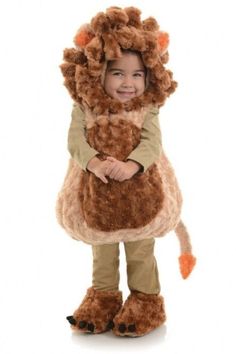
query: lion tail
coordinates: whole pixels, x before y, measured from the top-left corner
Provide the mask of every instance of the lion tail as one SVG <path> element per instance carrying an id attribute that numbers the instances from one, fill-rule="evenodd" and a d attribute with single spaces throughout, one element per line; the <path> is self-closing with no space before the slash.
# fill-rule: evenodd
<path id="1" fill-rule="evenodd" d="M 196 259 L 192 254 L 192 248 L 189 234 L 182 220 L 180 220 L 175 229 L 175 232 L 179 240 L 180 244 L 181 256 L 180 254 L 179 261 L 180 271 L 183 278 L 185 279 L 189 276 L 193 269 L 196 263 Z"/>

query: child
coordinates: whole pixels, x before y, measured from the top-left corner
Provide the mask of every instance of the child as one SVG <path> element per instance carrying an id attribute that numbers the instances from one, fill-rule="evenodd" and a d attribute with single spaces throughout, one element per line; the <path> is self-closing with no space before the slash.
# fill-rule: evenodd
<path id="1" fill-rule="evenodd" d="M 78 106 L 74 109 L 72 122 L 69 134 L 69 149 L 72 157 L 77 158 L 79 164 L 84 165 L 79 156 L 94 155 L 87 163 L 86 168 L 97 176 L 104 183 L 109 183 L 107 177 L 120 182 L 131 178 L 140 170 L 144 171 L 144 163 L 146 171 L 159 156 L 161 150 L 160 131 L 157 116 L 153 112 L 146 117 L 144 126 L 142 130 L 145 137 L 141 138 L 141 142 L 128 157 L 126 162 L 120 161 L 111 156 L 107 156 L 106 160 L 102 161 L 96 157 L 97 151 L 93 151 L 85 139 L 83 126 L 79 126 L 83 116 Z M 133 242 L 124 242 L 127 262 L 128 285 L 131 291 L 131 301 L 141 296 L 138 302 L 153 301 L 158 301 L 158 306 L 162 306 L 162 298 L 157 298 L 160 291 L 156 261 L 154 255 L 154 238 Z M 122 102 L 126 102 L 135 97 L 141 96 L 145 90 L 146 80 L 146 71 L 139 53 L 130 51 L 123 51 L 121 59 L 108 62 L 104 83 L 106 93 Z M 107 292 L 116 299 L 120 295 L 119 288 L 119 243 L 93 246 L 93 288 L 89 292 L 93 291 L 95 299 L 98 291 L 103 291 L 98 296 L 108 296 Z M 76 317 L 76 322 L 84 332 L 89 317 L 88 330 L 97 333 L 105 330 L 108 324 L 107 317 L 112 321 L 114 313 L 110 314 L 110 303 L 99 304 L 91 302 L 87 311 L 84 304 L 76 311 L 72 320 Z M 121 334 L 126 332 L 125 318 L 117 315 L 115 321 L 118 325 L 118 330 Z M 98 310 L 103 311 L 104 323 L 100 324 L 100 330 L 96 322 Z M 127 326 L 131 328 L 131 333 L 135 331 L 135 316 Z M 157 316 L 156 321 L 164 320 L 164 308 L 161 313 Z M 121 311 L 129 311 L 131 306 L 129 302 Z M 137 315 L 146 317 L 145 312 Z M 81 313 L 82 309 L 88 313 Z M 153 314 L 157 309 L 153 308 Z M 137 293 L 142 291 L 142 295 Z M 150 296 L 147 294 L 156 294 Z M 96 309 L 92 308 L 96 305 Z"/>
<path id="2" fill-rule="evenodd" d="M 181 195 L 172 169 L 161 148 L 161 135 L 157 117 L 158 107 L 164 103 L 166 97 L 175 90 L 176 84 L 172 79 L 171 72 L 165 69 L 163 65 L 168 59 L 166 50 L 168 42 L 166 35 L 162 35 L 155 20 L 151 18 L 141 22 L 139 10 L 134 8 L 109 8 L 106 13 L 100 13 L 78 32 L 75 41 L 80 50 L 66 50 L 64 56 L 67 63 L 62 65 L 62 71 L 66 79 L 65 83 L 76 103 L 72 115 L 72 121 L 69 133 L 68 145 L 72 158 L 62 191 L 59 196 L 57 208 L 59 222 L 74 238 L 82 240 L 92 245 L 93 255 L 93 282 L 82 303 L 72 316 L 66 317 L 73 328 L 83 332 L 100 333 L 112 329 L 114 334 L 121 336 L 142 336 L 161 325 L 165 320 L 164 302 L 160 290 L 156 261 L 154 255 L 154 236 L 161 236 L 173 228 L 181 228 L 180 219 Z M 122 295 L 119 289 L 119 245 L 120 241 L 124 242 L 126 256 L 128 285 L 130 290 L 130 294 L 122 307 Z M 185 253 L 191 253 L 189 243 Z"/>

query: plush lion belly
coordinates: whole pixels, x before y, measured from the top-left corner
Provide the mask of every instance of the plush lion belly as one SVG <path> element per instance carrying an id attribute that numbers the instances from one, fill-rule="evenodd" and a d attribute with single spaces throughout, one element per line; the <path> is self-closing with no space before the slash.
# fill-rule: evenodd
<path id="1" fill-rule="evenodd" d="M 138 228 L 147 225 L 158 213 L 161 210 L 164 196 L 163 197 L 162 183 L 157 169 L 154 164 L 147 172 L 143 174 L 139 173 L 131 179 L 123 182 L 118 182 L 110 179 L 108 184 L 105 184 L 99 179 L 91 173 L 82 172 L 79 191 L 79 196 L 83 217 L 89 227 L 104 231 L 113 231 L 128 228 Z"/>
<path id="2" fill-rule="evenodd" d="M 97 244 L 139 240 L 144 238 L 162 236 L 175 227 L 179 220 L 182 200 L 180 191 L 172 168 L 163 152 L 159 160 L 147 169 L 146 173 L 138 173 L 129 180 L 121 182 L 109 179 L 109 183 L 105 184 L 92 173 L 82 170 L 74 160 L 70 161 L 69 169 L 57 202 L 57 215 L 60 223 L 72 237 L 93 244 Z M 99 158 L 103 159 L 108 155 L 124 161 L 140 141 L 140 137 L 145 111 L 143 110 L 135 115 L 131 112 L 122 115 L 102 116 L 97 117 L 87 114 L 87 140 L 91 146 L 100 152 Z"/>
<path id="3" fill-rule="evenodd" d="M 110 179 L 108 184 L 105 184 L 93 174 L 88 172 L 83 172 L 81 177 L 79 193 L 79 198 L 84 219 L 89 227 L 104 231 L 113 231 L 128 228 L 137 228 L 148 224 L 155 216 L 161 208 L 163 199 L 162 183 L 155 164 L 145 174 L 139 173 L 129 180 L 120 182 Z M 124 161 L 140 141 L 140 137 L 141 129 L 131 121 L 131 114 L 117 115 L 101 116 L 93 121 L 91 125 L 91 115 L 89 118 L 90 127 L 87 131 L 87 140 L 92 147 L 101 153 L 101 159 L 106 155 L 110 155 L 120 160 Z M 138 115 L 136 111 L 135 118 L 139 117 L 140 126 L 143 120 L 142 114 Z"/>

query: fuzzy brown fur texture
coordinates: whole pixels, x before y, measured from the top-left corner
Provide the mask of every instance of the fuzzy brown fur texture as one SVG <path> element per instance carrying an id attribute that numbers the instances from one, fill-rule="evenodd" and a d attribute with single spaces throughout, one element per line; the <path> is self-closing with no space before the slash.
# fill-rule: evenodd
<path id="1" fill-rule="evenodd" d="M 133 337 L 142 336 L 150 332 L 164 323 L 166 319 L 163 297 L 156 294 L 146 294 L 136 291 L 132 291 L 119 312 L 114 318 L 114 324 L 113 333 L 118 336 L 128 336 Z"/>
<path id="2" fill-rule="evenodd" d="M 136 228 L 142 227 L 151 222 L 162 208 L 164 196 L 163 195 L 162 185 L 157 168 L 153 164 L 145 174 L 139 173 L 131 180 L 125 180 L 122 184 L 113 180 L 109 180 L 108 186 L 92 174 L 88 175 L 86 172 L 82 172 L 82 176 L 79 193 L 79 198 L 81 205 L 82 215 L 88 227 L 103 231 L 115 231 L 119 229 Z"/>
<path id="3" fill-rule="evenodd" d="M 81 205 L 82 215 L 88 226 L 95 229 L 103 231 L 114 231 L 120 229 L 144 227 L 158 214 L 162 207 L 164 197 L 162 187 L 162 180 L 154 163 L 145 174 L 141 173 L 135 175 L 131 180 L 127 180 L 122 183 L 110 179 L 108 185 L 105 184 L 93 174 L 82 171 L 79 193 L 79 200 Z M 101 158 L 106 155 L 110 155 L 120 160 L 124 161 L 127 157 L 138 144 L 140 140 L 140 129 L 129 121 L 118 117 L 109 120 L 103 116 L 95 122 L 94 126 L 87 130 L 87 139 L 89 143 L 93 148 L 102 153 Z"/>
<path id="4" fill-rule="evenodd" d="M 168 51 L 162 52 L 162 48 L 158 47 L 159 26 L 155 19 L 150 17 L 143 21 L 140 18 L 141 13 L 138 9 L 131 7 L 123 9 L 115 7 L 111 7 L 105 12 L 100 12 L 92 19 L 90 23 L 78 31 L 79 37 L 82 33 L 88 39 L 84 41 L 75 41 L 76 47 L 64 50 L 64 63 L 60 66 L 65 80 L 65 85 L 74 100 L 83 106 L 88 106 L 90 110 L 97 114 L 118 113 L 124 110 L 128 111 L 140 109 L 149 105 L 162 106 L 169 95 L 174 92 L 177 84 L 172 78 L 172 72 L 163 66 L 168 60 Z M 122 54 L 121 49 L 130 49 L 140 52 L 145 66 L 149 72 L 149 85 L 147 89 L 141 97 L 136 97 L 128 102 L 122 103 L 108 96 L 104 91 L 101 80 L 101 76 L 105 65 L 108 60 L 114 60 L 120 58 Z"/>
<path id="5" fill-rule="evenodd" d="M 74 312 L 73 316 L 66 317 L 71 324 L 72 329 L 80 332 L 87 333 L 92 333 L 96 334 L 104 332 L 110 330 L 113 326 L 112 320 L 121 308 L 122 304 L 122 293 L 119 291 L 98 291 L 92 287 L 87 290 L 86 295 L 78 309 Z"/>

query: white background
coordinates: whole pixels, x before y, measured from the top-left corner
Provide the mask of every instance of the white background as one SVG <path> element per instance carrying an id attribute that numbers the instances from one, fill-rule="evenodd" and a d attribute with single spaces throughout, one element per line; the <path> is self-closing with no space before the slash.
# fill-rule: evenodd
<path id="1" fill-rule="evenodd" d="M 235 353 L 235 297 L 235 250 L 235 203 L 236 199 L 235 180 L 235 118 L 235 72 L 236 55 L 235 46 L 235 18 L 234 1 L 189 0 L 121 1 L 87 1 L 9 0 L 0 3 L 0 90 L 0 168 L 0 216 L 1 220 L 0 239 L 0 353 L 5 354 L 22 353 L 27 354 L 110 353 L 114 352 L 179 354 L 192 353 Z M 166 103 L 160 114 L 164 148 L 175 169 L 184 197 L 183 217 L 192 236 L 194 252 L 198 259 L 197 267 L 188 280 L 183 281 L 179 275 L 177 259 L 179 251 L 179 245 L 173 233 L 156 242 L 156 254 L 168 319 L 164 326 L 142 338 L 132 339 L 114 337 L 111 333 L 96 335 L 73 335 L 65 318 L 71 314 L 79 304 L 91 282 L 91 247 L 69 238 L 56 222 L 54 208 L 57 194 L 62 184 L 69 156 L 66 145 L 72 101 L 63 85 L 63 79 L 58 66 L 62 61 L 63 48 L 73 46 L 72 40 L 77 28 L 97 13 L 112 5 L 123 6 L 135 5 L 141 9 L 145 18 L 151 15 L 156 17 L 162 28 L 170 33 L 170 60 L 168 64 L 179 84 L 178 90 Z M 123 249 L 121 244 L 121 287 L 125 299 L 128 294 Z"/>

